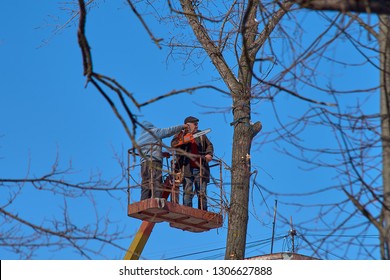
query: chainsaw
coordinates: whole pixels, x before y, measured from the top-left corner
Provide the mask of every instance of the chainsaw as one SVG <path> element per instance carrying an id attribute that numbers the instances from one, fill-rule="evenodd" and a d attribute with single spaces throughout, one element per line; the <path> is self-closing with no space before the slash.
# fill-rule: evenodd
<path id="1" fill-rule="evenodd" d="M 173 147 L 177 147 L 182 145 L 185 144 L 192 142 L 196 138 L 206 134 L 210 132 L 212 130 L 209 128 L 204 130 L 203 130 L 193 134 L 192 133 L 188 133 L 178 138 L 178 143 Z"/>

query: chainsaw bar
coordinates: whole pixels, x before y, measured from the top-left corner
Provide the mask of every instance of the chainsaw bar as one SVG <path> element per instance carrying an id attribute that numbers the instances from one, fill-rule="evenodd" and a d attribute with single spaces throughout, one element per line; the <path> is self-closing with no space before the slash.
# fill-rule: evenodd
<path id="1" fill-rule="evenodd" d="M 203 135 L 208 133 L 212 130 L 209 128 L 198 132 L 194 134 L 193 133 L 193 138 L 196 138 L 202 135 Z"/>

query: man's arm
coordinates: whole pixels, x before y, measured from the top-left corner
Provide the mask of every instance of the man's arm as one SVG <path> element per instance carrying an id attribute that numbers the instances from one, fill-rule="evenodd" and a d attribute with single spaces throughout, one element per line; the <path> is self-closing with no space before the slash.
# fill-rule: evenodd
<path id="1" fill-rule="evenodd" d="M 186 124 L 182 125 L 179 125 L 166 128 L 159 128 L 155 130 L 154 134 L 160 139 L 166 138 L 172 136 L 177 133 L 188 128 L 188 125 Z"/>
<path id="2" fill-rule="evenodd" d="M 205 136 L 206 147 L 205 154 L 205 158 L 206 162 L 210 162 L 213 158 L 214 150 L 212 142 L 209 140 L 207 136 Z"/>

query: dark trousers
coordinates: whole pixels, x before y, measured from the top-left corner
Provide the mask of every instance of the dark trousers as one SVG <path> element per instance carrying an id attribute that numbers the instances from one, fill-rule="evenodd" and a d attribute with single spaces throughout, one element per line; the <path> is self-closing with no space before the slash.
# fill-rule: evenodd
<path id="1" fill-rule="evenodd" d="M 191 167 L 191 171 L 192 175 L 191 177 L 185 177 L 184 180 L 183 189 L 184 187 L 183 204 L 186 206 L 192 207 L 192 201 L 195 193 L 198 197 L 198 209 L 204 210 L 207 211 L 207 183 L 205 179 L 200 177 L 200 169 Z M 195 188 L 194 190 L 193 186 L 194 184 Z"/>
<path id="2" fill-rule="evenodd" d="M 162 161 L 146 161 L 141 164 L 141 175 L 142 179 L 141 190 L 141 200 L 147 199 L 152 197 L 157 198 L 161 198 L 162 194 L 162 186 L 161 188 L 162 182 Z"/>

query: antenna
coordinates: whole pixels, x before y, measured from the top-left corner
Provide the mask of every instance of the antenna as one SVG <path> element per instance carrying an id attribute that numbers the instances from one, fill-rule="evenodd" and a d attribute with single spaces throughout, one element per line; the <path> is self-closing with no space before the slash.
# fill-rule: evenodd
<path id="1" fill-rule="evenodd" d="M 294 254 L 295 250 L 295 239 L 296 231 L 293 226 L 292 220 L 292 216 L 290 216 L 290 228 L 291 228 L 289 232 L 290 237 L 291 235 L 292 245 L 292 251 Z"/>
<path id="2" fill-rule="evenodd" d="M 273 246 L 274 240 L 275 224 L 276 219 L 277 205 L 277 200 L 275 200 L 274 208 L 274 212 L 273 227 L 272 231 L 271 246 L 271 255 L 273 252 Z"/>

